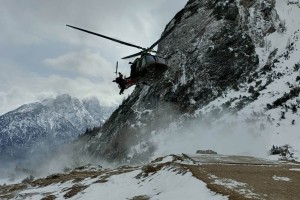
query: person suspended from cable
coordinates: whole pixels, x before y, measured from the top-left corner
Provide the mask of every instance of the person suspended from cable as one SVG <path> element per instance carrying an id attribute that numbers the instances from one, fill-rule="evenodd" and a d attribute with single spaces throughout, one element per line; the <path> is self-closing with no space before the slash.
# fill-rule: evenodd
<path id="1" fill-rule="evenodd" d="M 120 89 L 119 95 L 120 93 L 120 95 L 124 93 L 124 91 L 126 88 L 126 81 L 123 77 L 123 74 L 119 72 L 118 73 L 119 76 L 114 80 L 113 81 L 114 83 L 115 81 L 118 85 Z"/>

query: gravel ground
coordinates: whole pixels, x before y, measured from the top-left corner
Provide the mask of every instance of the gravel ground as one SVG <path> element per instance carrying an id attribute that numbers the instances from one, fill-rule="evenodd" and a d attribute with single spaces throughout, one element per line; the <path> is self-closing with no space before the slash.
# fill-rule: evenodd
<path id="1" fill-rule="evenodd" d="M 233 164 L 211 163 L 213 164 L 191 165 L 188 166 L 195 177 L 207 183 L 208 188 L 218 193 L 226 195 L 232 200 L 255 199 L 278 200 L 300 200 L 300 171 L 289 169 L 300 169 L 300 165 L 286 164 L 272 165 L 270 164 L 266 165 L 250 164 Z"/>

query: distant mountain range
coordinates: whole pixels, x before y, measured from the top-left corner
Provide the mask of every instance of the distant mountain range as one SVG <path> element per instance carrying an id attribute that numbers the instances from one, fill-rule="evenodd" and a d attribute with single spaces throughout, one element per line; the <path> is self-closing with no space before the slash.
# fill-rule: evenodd
<path id="1" fill-rule="evenodd" d="M 93 97 L 84 100 L 80 100 L 72 97 L 66 94 L 62 94 L 54 99 L 52 97 L 41 102 L 32 103 L 23 105 L 17 109 L 0 116 L 0 158 L 4 160 L 14 160 L 25 159 L 29 156 L 38 155 L 43 156 L 55 149 L 63 144 L 69 143 L 75 140 L 78 136 L 86 131 L 86 129 L 101 126 L 102 124 L 112 112 L 114 108 L 101 106 L 97 98 Z"/>

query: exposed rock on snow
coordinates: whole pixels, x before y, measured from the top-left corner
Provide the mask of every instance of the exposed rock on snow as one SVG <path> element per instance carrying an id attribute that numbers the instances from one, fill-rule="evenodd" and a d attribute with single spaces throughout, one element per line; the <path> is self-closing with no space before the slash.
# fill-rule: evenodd
<path id="1" fill-rule="evenodd" d="M 212 150 L 198 150 L 197 149 L 196 154 L 216 154 L 218 153 Z"/>

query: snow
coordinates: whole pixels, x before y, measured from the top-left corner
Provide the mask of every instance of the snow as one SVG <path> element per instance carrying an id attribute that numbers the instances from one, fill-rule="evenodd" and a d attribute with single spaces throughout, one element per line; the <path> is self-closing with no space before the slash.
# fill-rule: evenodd
<path id="1" fill-rule="evenodd" d="M 108 200 L 123 199 L 131 199 L 137 196 L 146 196 L 152 199 L 168 200 L 171 199 L 191 199 L 189 200 L 198 199 L 215 200 L 228 199 L 227 197 L 221 196 L 209 191 L 204 183 L 191 176 L 191 172 L 184 175 L 180 175 L 176 174 L 169 169 L 164 169 L 148 177 L 140 179 L 134 178 L 142 172 L 138 170 L 110 177 L 106 184 L 95 184 L 84 190 L 84 192 L 70 199 L 87 199 L 91 200 L 96 199 L 104 199 Z"/>
<path id="2" fill-rule="evenodd" d="M 39 200 L 43 198 L 45 196 L 42 194 L 46 194 L 51 193 L 51 194 L 56 196 L 57 198 L 55 199 L 66 199 L 62 196 L 68 191 L 64 191 L 65 188 L 69 188 L 72 187 L 72 181 L 70 181 L 60 184 L 54 184 L 44 187 L 39 188 L 37 187 L 28 188 L 28 189 L 23 191 L 18 194 L 19 197 L 26 196 L 24 195 L 30 194 L 30 200 Z M 19 199 L 18 196 L 17 199 Z"/>
<path id="3" fill-rule="evenodd" d="M 291 179 L 287 177 L 281 177 L 274 175 L 272 178 L 273 180 L 278 181 L 284 181 L 288 182 L 292 180 Z"/>
<path id="4" fill-rule="evenodd" d="M 18 179 L 14 180 L 8 179 L 0 179 L 0 185 L 7 185 L 21 183 L 21 181 L 24 179 Z"/>
<path id="5" fill-rule="evenodd" d="M 126 199 L 132 199 L 138 196 L 142 196 L 150 198 L 154 200 L 184 199 L 195 200 L 201 199 L 210 200 L 223 200 L 228 199 L 227 197 L 214 193 L 207 188 L 205 183 L 193 177 L 190 172 L 184 173 L 180 172 L 173 167 L 165 167 L 155 173 L 152 173 L 147 176 L 141 176 L 143 170 L 137 169 L 130 172 L 125 172 L 118 174 L 118 171 L 115 171 L 116 175 L 113 175 L 107 178 L 107 182 L 101 183 L 95 183 L 96 180 L 100 178 L 100 176 L 96 178 L 88 178 L 80 182 L 75 183 L 71 180 L 64 183 L 57 183 L 42 187 L 30 187 L 18 193 L 15 199 L 25 199 L 23 198 L 34 200 L 41 199 L 46 196 L 53 195 L 59 200 L 65 199 L 64 195 L 71 190 L 74 185 L 88 186 L 87 188 L 69 199 L 73 200 L 78 199 L 94 200 L 103 199 L 107 200 Z"/>
<path id="6" fill-rule="evenodd" d="M 129 152 L 127 156 L 127 157 L 132 158 L 136 153 L 140 153 L 147 152 L 149 148 L 150 147 L 146 144 L 148 143 L 144 141 L 140 143 L 131 147 Z"/>
<path id="7" fill-rule="evenodd" d="M 288 170 L 295 171 L 299 171 L 300 173 L 300 168 L 292 168 Z"/>
<path id="8" fill-rule="evenodd" d="M 170 162 L 172 162 L 174 158 L 173 156 L 167 156 L 165 157 L 160 161 L 154 163 L 158 164 Z"/>
<path id="9" fill-rule="evenodd" d="M 240 194 L 244 195 L 246 198 L 255 199 L 259 198 L 260 196 L 252 191 L 252 190 L 248 185 L 248 184 L 240 182 L 230 179 L 224 179 L 226 178 L 221 179 L 215 176 L 211 176 L 211 178 L 215 179 L 213 183 L 213 184 L 220 185 L 221 185 L 227 188 L 235 191 L 239 193 Z"/>
<path id="10" fill-rule="evenodd" d="M 287 4 L 287 0 L 276 0 L 276 10 L 279 16 L 280 21 L 284 23 L 286 28 L 287 29 L 283 32 L 277 31 L 265 37 L 265 41 L 269 41 L 270 46 L 266 51 L 265 47 L 261 48 L 257 48 L 257 52 L 259 56 L 260 60 L 260 66 L 262 67 L 267 62 L 269 54 L 272 51 L 276 48 L 280 49 L 279 50 L 278 54 L 283 54 L 286 49 L 287 45 L 296 37 L 299 36 L 299 32 L 300 22 L 299 20 L 294 20 L 300 18 L 300 8 L 296 5 L 289 5 Z M 299 61 L 297 54 L 297 52 L 295 52 L 291 57 L 291 58 L 286 61 L 287 63 L 285 64 L 290 64 L 290 65 Z M 297 44 L 294 46 L 299 46 L 299 42 L 297 39 Z"/>

